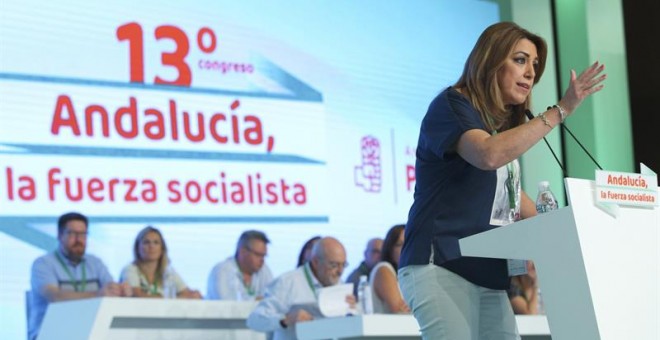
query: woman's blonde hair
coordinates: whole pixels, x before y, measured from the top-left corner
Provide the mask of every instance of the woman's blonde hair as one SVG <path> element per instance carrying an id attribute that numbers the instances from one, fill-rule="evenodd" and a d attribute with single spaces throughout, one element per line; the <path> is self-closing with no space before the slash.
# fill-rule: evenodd
<path id="1" fill-rule="evenodd" d="M 547 54 L 547 45 L 543 38 L 532 33 L 511 22 L 502 22 L 490 26 L 482 33 L 466 61 L 462 75 L 454 87 L 463 90 L 462 92 L 470 101 L 480 114 L 483 122 L 490 131 L 502 131 L 524 123 L 525 111 L 531 107 L 531 93 L 527 98 L 524 103 L 507 108 L 502 100 L 502 96 L 498 83 L 498 72 L 503 66 L 518 42 L 522 39 L 528 39 L 536 46 L 538 57 L 538 63 L 535 69 L 534 84 L 538 83 L 544 71 Z"/>
<path id="2" fill-rule="evenodd" d="M 142 241 L 146 236 L 147 234 L 152 232 L 158 235 L 160 239 L 162 248 L 162 252 L 160 257 L 158 263 L 154 277 L 154 283 L 159 286 L 161 286 L 163 280 L 164 274 L 169 264 L 169 259 L 167 255 L 167 247 L 164 239 L 161 233 L 158 229 L 151 226 L 147 226 L 140 231 L 137 236 L 134 243 L 134 259 L 133 263 L 137 266 L 142 270 L 140 265 L 143 260 L 140 255 L 139 248 Z"/>

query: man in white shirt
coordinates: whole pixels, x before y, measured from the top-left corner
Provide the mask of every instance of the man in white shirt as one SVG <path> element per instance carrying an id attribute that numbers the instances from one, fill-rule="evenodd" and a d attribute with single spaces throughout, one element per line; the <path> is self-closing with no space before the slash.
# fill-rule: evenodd
<path id="1" fill-rule="evenodd" d="M 234 256 L 228 258 L 224 261 L 217 264 L 212 270 L 208 279 L 208 290 L 207 299 L 235 300 L 240 301 L 260 300 L 263 296 L 266 287 L 273 279 L 271 271 L 265 263 L 265 258 L 267 255 L 267 244 L 271 242 L 263 232 L 255 230 L 249 230 L 242 233 L 237 243 L 237 248 Z"/>
<path id="2" fill-rule="evenodd" d="M 273 281 L 267 288 L 265 297 L 257 306 L 248 318 L 247 323 L 248 327 L 254 330 L 264 332 L 273 332 L 274 340 L 296 339 L 295 330 L 296 323 L 312 320 L 313 316 L 311 312 L 299 306 L 317 304 L 317 293 L 320 288 L 339 284 L 342 273 L 347 265 L 345 248 L 336 238 L 326 237 L 316 243 L 312 251 L 312 257 L 311 261 L 290 272 L 285 273 Z M 353 306 L 356 298 L 352 295 L 347 295 L 346 301 Z"/>

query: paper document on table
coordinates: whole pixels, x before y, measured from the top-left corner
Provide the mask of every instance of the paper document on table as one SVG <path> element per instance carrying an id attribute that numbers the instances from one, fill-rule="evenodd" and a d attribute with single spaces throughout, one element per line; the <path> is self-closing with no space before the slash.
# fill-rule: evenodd
<path id="1" fill-rule="evenodd" d="M 349 314 L 355 314 L 355 312 L 346 301 L 346 297 L 353 294 L 353 283 L 348 283 L 346 284 L 342 284 L 321 288 L 318 293 L 318 302 L 320 311 L 324 316 L 329 317 L 345 316 Z"/>

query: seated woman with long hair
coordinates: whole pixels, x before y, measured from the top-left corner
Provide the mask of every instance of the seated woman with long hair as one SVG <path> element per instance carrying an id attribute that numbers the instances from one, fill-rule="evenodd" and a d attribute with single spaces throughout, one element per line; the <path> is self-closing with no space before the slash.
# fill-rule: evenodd
<path id="1" fill-rule="evenodd" d="M 404 225 L 394 225 L 388 232 L 383 243 L 381 254 L 381 261 L 373 268 L 369 277 L 370 283 L 373 290 L 373 307 L 374 313 L 383 313 L 387 314 L 404 313 L 409 313 L 410 309 L 405 302 L 400 291 L 397 278 L 397 272 L 401 250 L 404 240 Z"/>
<path id="2" fill-rule="evenodd" d="M 135 240 L 133 249 L 134 255 L 134 261 L 123 269 L 119 281 L 128 283 L 132 288 L 134 297 L 144 297 L 155 298 L 170 297 L 199 299 L 203 298 L 197 290 L 190 290 L 178 274 L 173 269 L 169 263 L 169 259 L 167 255 L 167 247 L 160 231 L 154 227 L 148 226 L 139 232 Z"/>
<path id="3" fill-rule="evenodd" d="M 529 315 L 538 314 L 542 311 L 538 311 L 539 303 L 537 275 L 533 261 L 527 261 L 527 274 L 511 277 L 511 285 L 508 291 L 508 295 L 511 303 L 514 314 L 518 314 Z"/>

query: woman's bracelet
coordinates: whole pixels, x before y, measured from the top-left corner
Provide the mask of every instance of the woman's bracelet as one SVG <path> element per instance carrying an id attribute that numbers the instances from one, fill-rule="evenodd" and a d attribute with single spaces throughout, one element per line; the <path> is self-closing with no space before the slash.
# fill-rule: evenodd
<path id="1" fill-rule="evenodd" d="M 550 109 L 556 108 L 557 109 L 560 116 L 560 123 L 563 123 L 566 117 L 566 113 L 564 109 L 560 105 L 557 104 L 547 107 L 547 110 L 552 110 Z"/>
<path id="2" fill-rule="evenodd" d="M 550 123 L 544 112 L 542 112 L 537 115 L 537 117 L 538 117 L 542 120 L 544 124 L 552 129 L 553 127 Z"/>

